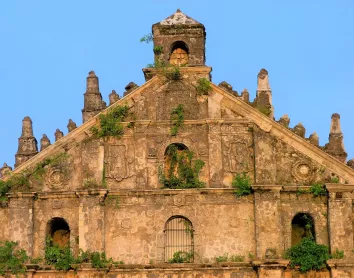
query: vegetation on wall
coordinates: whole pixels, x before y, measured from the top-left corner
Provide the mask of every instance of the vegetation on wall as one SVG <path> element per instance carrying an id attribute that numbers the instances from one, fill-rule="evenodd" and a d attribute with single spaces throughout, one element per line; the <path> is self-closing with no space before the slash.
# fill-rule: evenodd
<path id="1" fill-rule="evenodd" d="M 235 194 L 239 197 L 248 195 L 252 193 L 251 180 L 249 176 L 244 172 L 241 174 L 236 174 L 232 181 L 232 187 L 235 188 Z"/>
<path id="2" fill-rule="evenodd" d="M 16 242 L 12 242 L 8 241 L 2 242 L 1 240 L 0 245 L 0 275 L 5 275 L 5 272 L 10 272 L 17 275 L 18 274 L 24 273 L 26 271 L 26 267 L 24 265 L 25 263 L 28 259 L 28 257 L 25 250 L 18 248 L 18 243 Z"/>
<path id="3" fill-rule="evenodd" d="M 13 189 L 24 191 L 28 191 L 30 188 L 30 180 L 33 179 L 39 181 L 43 180 L 43 178 L 47 171 L 49 166 L 54 167 L 60 167 L 60 169 L 66 176 L 68 173 L 68 169 L 64 166 L 69 156 L 67 153 L 59 153 L 59 154 L 45 159 L 34 166 L 33 168 L 27 169 L 19 173 L 11 175 L 5 180 L 0 180 L 0 201 L 6 199 L 6 193 Z"/>
<path id="4" fill-rule="evenodd" d="M 229 256 L 228 253 L 223 254 L 225 255 L 215 257 L 215 261 L 219 263 L 224 262 L 243 262 L 245 258 L 244 256 L 238 255 L 233 255 Z"/>
<path id="5" fill-rule="evenodd" d="M 156 55 L 160 55 L 161 54 L 163 50 L 163 46 L 158 45 L 154 47 L 153 50 Z"/>
<path id="6" fill-rule="evenodd" d="M 93 268 L 99 269 L 103 269 L 108 267 L 112 265 L 116 266 L 125 263 L 122 261 L 115 262 L 112 258 L 107 258 L 105 252 L 98 252 L 84 251 L 80 249 L 79 254 L 77 257 L 74 256 L 69 246 L 61 247 L 54 243 L 51 237 L 47 237 L 46 243 L 45 254 L 45 262 L 49 265 L 54 265 L 56 270 L 60 270 L 67 271 L 71 269 L 75 269 L 77 264 L 86 263 L 91 263 Z"/>
<path id="7" fill-rule="evenodd" d="M 188 150 L 179 150 L 175 144 L 171 144 L 166 151 L 166 155 L 170 158 L 168 170 L 166 174 L 161 166 L 160 166 L 158 171 L 159 181 L 163 186 L 165 188 L 177 189 L 190 188 L 201 188 L 205 187 L 205 183 L 199 180 L 199 175 L 201 170 L 205 164 L 202 160 L 197 160 L 193 161 L 194 153 Z"/>
<path id="8" fill-rule="evenodd" d="M 196 89 L 199 95 L 208 95 L 211 90 L 212 90 L 211 83 L 207 78 L 200 78 L 197 82 L 197 84 Z"/>
<path id="9" fill-rule="evenodd" d="M 124 127 L 122 123 L 129 114 L 129 107 L 125 105 L 126 106 L 123 106 L 117 105 L 106 113 L 107 114 L 100 114 L 99 117 L 100 124 L 99 127 L 92 127 L 91 130 L 93 134 L 99 138 L 111 136 L 120 138 L 124 133 Z"/>
<path id="10" fill-rule="evenodd" d="M 178 251 L 174 253 L 172 258 L 167 261 L 170 263 L 189 263 L 193 261 L 194 256 L 193 252 Z"/>
<path id="11" fill-rule="evenodd" d="M 309 188 L 309 192 L 313 194 L 314 197 L 317 197 L 323 195 L 327 195 L 327 192 L 323 185 L 324 184 L 315 183 L 317 184 L 312 184 L 310 190 Z"/>
<path id="12" fill-rule="evenodd" d="M 178 106 L 171 111 L 170 118 L 172 123 L 172 127 L 170 131 L 171 136 L 176 136 L 178 132 L 179 129 L 183 126 L 184 120 L 184 106 L 181 104 L 178 105 Z"/>
<path id="13" fill-rule="evenodd" d="M 306 237 L 301 240 L 301 242 L 285 251 L 285 257 L 290 260 L 290 267 L 294 268 L 298 266 L 301 272 L 306 272 L 312 270 L 318 270 L 322 269 L 326 267 L 326 261 L 330 258 L 329 251 L 327 246 L 321 244 L 317 244 L 313 239 Z"/>
<path id="14" fill-rule="evenodd" d="M 143 36 L 140 40 L 140 42 L 142 42 L 149 43 L 153 41 L 153 34 L 151 33 L 148 34 Z"/>

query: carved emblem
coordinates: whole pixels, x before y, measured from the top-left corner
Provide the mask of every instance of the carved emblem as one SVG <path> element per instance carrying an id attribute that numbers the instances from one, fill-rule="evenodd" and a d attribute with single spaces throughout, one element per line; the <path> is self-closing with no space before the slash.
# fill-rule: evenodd
<path id="1" fill-rule="evenodd" d="M 292 174 L 297 181 L 302 182 L 307 182 L 311 180 L 313 176 L 313 169 L 309 163 L 303 160 L 301 160 L 294 163 L 292 169 Z"/>
<path id="2" fill-rule="evenodd" d="M 110 145 L 108 148 L 108 155 L 106 163 L 107 163 L 107 177 L 120 181 L 131 176 L 132 176 L 129 165 L 133 162 L 133 158 L 127 158 L 126 154 L 127 150 L 125 145 Z"/>
<path id="3" fill-rule="evenodd" d="M 185 200 L 185 195 L 177 195 L 173 197 L 173 201 L 174 205 L 179 207 L 185 205 L 186 199 Z"/>
<path id="4" fill-rule="evenodd" d="M 131 221 L 131 219 L 130 218 L 127 218 L 123 219 L 121 223 L 121 227 L 125 229 L 130 229 L 132 224 Z"/>
<path id="5" fill-rule="evenodd" d="M 65 175 L 65 174 L 61 169 L 57 168 L 49 168 L 46 174 L 46 181 L 48 185 L 51 189 L 62 189 L 64 185 L 68 180 L 68 175 Z"/>
<path id="6" fill-rule="evenodd" d="M 156 158 L 157 154 L 157 150 L 154 148 L 149 148 L 148 155 L 149 158 Z"/>

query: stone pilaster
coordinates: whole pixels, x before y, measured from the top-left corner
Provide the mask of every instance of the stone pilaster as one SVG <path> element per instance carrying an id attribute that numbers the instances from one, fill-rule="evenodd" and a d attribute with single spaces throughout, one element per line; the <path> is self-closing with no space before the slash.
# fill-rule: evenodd
<path id="1" fill-rule="evenodd" d="M 331 124 L 329 137 L 329 141 L 330 142 L 325 145 L 325 151 L 329 154 L 337 159 L 342 162 L 345 162 L 347 157 L 347 153 L 345 151 L 343 139 L 343 134 L 341 130 L 340 121 L 340 115 L 336 113 L 332 115 L 331 120 Z"/>
<path id="2" fill-rule="evenodd" d="M 117 102 L 120 98 L 118 94 L 117 94 L 115 90 L 112 90 L 111 94 L 109 96 L 109 102 L 110 100 L 109 105 L 115 104 L 113 103 Z"/>
<path id="3" fill-rule="evenodd" d="M 10 240 L 14 241 L 19 243 L 19 247 L 27 251 L 27 255 L 32 256 L 33 252 L 34 222 L 34 201 L 35 193 L 15 193 L 13 194 L 8 194 L 9 200 L 9 204 L 10 226 L 8 227 L 10 230 Z"/>
<path id="4" fill-rule="evenodd" d="M 223 179 L 222 152 L 222 141 L 220 128 L 220 124 L 211 122 L 209 124 L 209 132 L 208 136 L 209 144 L 209 159 L 210 163 L 209 167 L 210 167 L 209 171 L 210 175 L 209 179 L 210 187 L 223 187 L 223 182 L 222 184 Z"/>
<path id="5" fill-rule="evenodd" d="M 77 126 L 75 122 L 73 121 L 71 120 L 73 119 L 69 119 L 68 126 L 67 124 L 68 131 L 69 133 L 75 129 L 77 128 Z"/>
<path id="6" fill-rule="evenodd" d="M 336 251 L 337 248 L 340 251 L 344 251 L 346 258 L 353 257 L 353 253 L 352 250 L 354 249 L 353 236 L 352 208 L 353 195 L 354 185 L 326 184 L 326 188 L 329 193 L 328 207 L 329 227 L 329 233 L 330 249 L 332 253 Z"/>
<path id="7" fill-rule="evenodd" d="M 86 91 L 84 95 L 84 107 L 82 110 L 83 122 L 87 121 L 93 117 L 101 111 L 106 108 L 106 103 L 102 100 L 102 96 L 99 90 L 99 81 L 97 76 L 96 76 L 94 71 L 90 71 L 92 72 L 89 72 L 89 76 L 87 78 L 87 87 Z"/>
<path id="8" fill-rule="evenodd" d="M 83 192 L 78 193 L 80 199 L 79 214 L 79 249 L 86 250 L 102 252 L 105 251 L 105 224 L 104 201 L 108 190 L 95 190 L 97 191 Z"/>
<path id="9" fill-rule="evenodd" d="M 266 255 L 271 254 L 275 257 L 281 256 L 283 250 L 282 248 L 283 244 L 281 228 L 280 201 L 280 194 L 281 186 L 273 185 L 255 185 L 251 187 L 254 191 L 255 201 L 255 212 L 256 234 L 256 256 L 261 259 L 266 258 Z"/>
<path id="10" fill-rule="evenodd" d="M 27 116 L 23 119 L 22 124 L 22 132 L 21 136 L 18 140 L 18 150 L 15 156 L 15 168 L 19 166 L 26 161 L 37 154 L 38 152 L 37 141 L 33 134 L 32 122 L 31 118 Z"/>

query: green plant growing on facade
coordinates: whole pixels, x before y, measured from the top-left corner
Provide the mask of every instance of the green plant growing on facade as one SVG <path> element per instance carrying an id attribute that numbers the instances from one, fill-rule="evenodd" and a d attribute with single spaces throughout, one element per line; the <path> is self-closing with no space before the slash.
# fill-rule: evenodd
<path id="1" fill-rule="evenodd" d="M 190 263 L 193 259 L 194 257 L 193 252 L 178 251 L 174 253 L 172 258 L 167 261 L 170 263 Z"/>
<path id="2" fill-rule="evenodd" d="M 345 251 L 341 250 L 336 249 L 335 252 L 330 255 L 330 258 L 333 259 L 344 259 L 345 255 L 344 257 L 344 252 Z"/>
<path id="3" fill-rule="evenodd" d="M 249 252 L 248 257 L 250 260 L 254 260 L 255 259 L 255 255 L 253 253 Z"/>
<path id="4" fill-rule="evenodd" d="M 327 193 L 327 192 L 323 185 L 318 183 L 316 184 L 312 184 L 310 190 L 309 188 L 309 192 L 313 194 L 314 197 L 317 197 L 322 195 L 326 195 Z"/>
<path id="5" fill-rule="evenodd" d="M 24 170 L 20 173 L 14 174 L 10 176 L 5 180 L 0 180 L 0 201 L 3 201 L 7 199 L 6 194 L 12 189 L 26 191 L 30 190 L 30 179 L 33 178 L 36 180 L 41 180 L 47 171 L 48 166 L 56 167 L 60 167 L 64 174 L 67 175 L 68 171 L 64 164 L 69 157 L 69 155 L 65 153 L 61 153 L 59 154 L 45 159 L 34 166 L 33 168 Z"/>
<path id="6" fill-rule="evenodd" d="M 331 181 L 329 182 L 334 183 L 339 183 L 339 177 L 336 176 L 332 176 L 331 179 Z"/>
<path id="7" fill-rule="evenodd" d="M 211 90 L 212 90 L 211 83 L 207 78 L 201 78 L 196 82 L 198 83 L 196 87 L 196 89 L 199 95 L 208 95 Z"/>
<path id="8" fill-rule="evenodd" d="M 120 105 L 116 106 L 110 110 L 105 114 L 103 114 L 99 115 L 99 119 L 100 123 L 99 127 L 92 127 L 91 130 L 93 134 L 99 138 L 106 137 L 110 136 L 120 138 L 124 133 L 124 127 L 122 123 L 129 114 L 129 107 L 125 105 L 126 106 L 118 106 Z"/>
<path id="9" fill-rule="evenodd" d="M 312 270 L 320 270 L 326 267 L 326 262 L 330 257 L 328 247 L 324 245 L 318 244 L 311 238 L 306 237 L 301 240 L 301 242 L 286 250 L 285 257 L 290 260 L 290 267 L 292 268 L 299 267 L 300 272 L 306 272 Z"/>
<path id="10" fill-rule="evenodd" d="M 157 55 L 160 55 L 161 54 L 163 50 L 163 46 L 160 46 L 158 45 L 153 48 L 153 52 Z"/>
<path id="11" fill-rule="evenodd" d="M 142 42 L 149 43 L 153 41 L 153 34 L 151 33 L 148 34 L 143 36 L 140 40 L 140 42 Z"/>
<path id="12" fill-rule="evenodd" d="M 308 193 L 310 191 L 302 189 L 299 188 L 298 190 L 297 188 L 296 195 L 297 196 Z"/>
<path id="13" fill-rule="evenodd" d="M 184 121 L 184 106 L 181 104 L 178 105 L 178 106 L 171 111 L 170 118 L 172 123 L 172 127 L 170 131 L 171 136 L 176 136 L 179 130 L 183 125 Z"/>
<path id="14" fill-rule="evenodd" d="M 160 166 L 158 170 L 159 181 L 163 186 L 164 188 L 177 189 L 197 188 L 201 188 L 205 187 L 205 183 L 200 181 L 199 178 L 200 171 L 201 171 L 205 164 L 202 160 L 197 160 L 193 161 L 194 153 L 188 150 L 178 150 L 178 147 L 173 144 L 168 147 L 166 154 L 170 159 L 170 163 L 169 168 L 166 174 L 164 172 L 162 167 Z"/>
<path id="15" fill-rule="evenodd" d="M 1 241 L 0 244 L 0 275 L 5 275 L 6 272 L 11 272 L 11 273 L 16 275 L 20 274 L 25 273 L 26 269 L 24 265 L 28 259 L 28 257 L 25 250 L 21 249 L 18 248 L 18 243 L 16 242 L 5 241 L 5 242 Z"/>
<path id="16" fill-rule="evenodd" d="M 241 174 L 237 174 L 232 181 L 232 187 L 235 188 L 235 194 L 239 197 L 248 195 L 252 193 L 251 180 L 249 176 L 245 173 L 244 172 Z"/>
<path id="17" fill-rule="evenodd" d="M 243 262 L 244 260 L 244 256 L 239 255 L 235 255 L 229 256 L 228 253 L 226 253 L 222 256 L 215 257 L 216 262 L 220 263 L 221 262 Z"/>
<path id="18" fill-rule="evenodd" d="M 47 237 L 46 241 L 45 254 L 45 262 L 50 265 L 54 265 L 55 269 L 58 270 L 69 271 L 72 267 L 70 266 L 76 262 L 76 261 L 69 246 L 59 247 L 60 246 L 52 241 L 54 240 L 50 237 Z"/>

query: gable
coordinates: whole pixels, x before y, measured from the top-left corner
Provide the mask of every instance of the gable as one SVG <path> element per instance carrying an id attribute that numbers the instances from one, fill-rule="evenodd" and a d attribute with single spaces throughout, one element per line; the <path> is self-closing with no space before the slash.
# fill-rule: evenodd
<path id="1" fill-rule="evenodd" d="M 61 167 L 48 165 L 41 181 L 32 180 L 33 189 L 46 191 L 57 190 L 72 190 L 105 186 L 112 190 L 127 189 L 155 189 L 161 186 L 158 181 L 158 167 L 164 163 L 164 153 L 170 143 L 183 143 L 196 154 L 197 158 L 202 159 L 206 164 L 201 173 L 201 177 L 208 187 L 230 187 L 233 176 L 238 173 L 245 172 L 250 176 L 255 184 L 279 184 L 283 185 L 308 184 L 328 181 L 333 176 L 339 177 L 342 183 L 354 183 L 354 171 L 350 168 L 252 107 L 241 99 L 211 83 L 212 91 L 207 95 L 199 95 L 195 87 L 198 79 L 209 75 L 211 69 L 204 67 L 196 68 L 181 68 L 182 80 L 167 81 L 159 76 L 154 77 L 102 112 L 102 114 L 119 105 L 127 105 L 133 114 L 124 125 L 124 135 L 120 138 L 109 138 L 99 139 L 92 137 L 91 128 L 99 123 L 99 115 L 94 117 L 16 169 L 13 174 L 33 168 L 47 158 L 53 158 L 65 152 L 69 156 Z M 180 104 L 184 105 L 186 120 L 176 136 L 171 136 L 171 111 Z M 128 122 L 135 122 L 133 129 L 128 127 Z"/>

